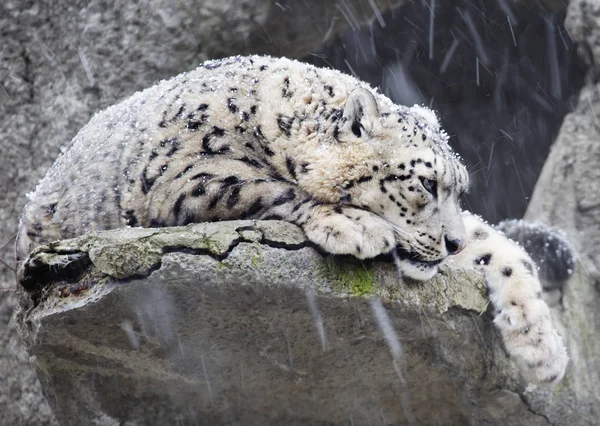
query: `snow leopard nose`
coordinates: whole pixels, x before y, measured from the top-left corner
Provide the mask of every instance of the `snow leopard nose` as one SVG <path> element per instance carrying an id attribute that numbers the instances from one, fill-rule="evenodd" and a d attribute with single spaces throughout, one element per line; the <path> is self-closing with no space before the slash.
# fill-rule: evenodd
<path id="1" fill-rule="evenodd" d="M 445 246 L 449 255 L 453 255 L 458 253 L 464 249 L 465 245 L 462 240 L 458 239 L 453 239 L 446 236 L 444 238 L 445 242 Z"/>

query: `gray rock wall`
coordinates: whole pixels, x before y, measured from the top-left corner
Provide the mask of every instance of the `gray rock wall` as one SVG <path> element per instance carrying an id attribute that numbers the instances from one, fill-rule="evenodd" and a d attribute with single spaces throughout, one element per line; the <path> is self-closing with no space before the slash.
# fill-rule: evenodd
<path id="1" fill-rule="evenodd" d="M 543 168 L 525 218 L 542 220 L 564 230 L 577 249 L 580 265 L 577 275 L 568 284 L 563 295 L 563 310 L 558 316 L 564 327 L 571 356 L 571 374 L 567 373 L 568 380 L 566 389 L 559 393 L 560 398 L 571 398 L 571 409 L 581 413 L 580 424 L 600 424 L 600 419 L 600 274 L 598 270 L 600 263 L 600 125 L 598 119 L 600 111 L 600 99 L 597 75 L 600 70 L 600 6 L 595 1 L 575 0 L 570 3 L 566 23 L 571 35 L 579 43 L 578 51 L 590 66 L 585 85 L 580 94 L 575 110 L 566 116 L 557 139 Z"/>

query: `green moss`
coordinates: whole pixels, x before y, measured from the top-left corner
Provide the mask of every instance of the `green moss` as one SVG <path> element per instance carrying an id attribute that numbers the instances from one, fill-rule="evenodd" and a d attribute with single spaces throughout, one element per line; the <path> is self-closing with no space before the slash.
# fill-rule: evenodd
<path id="1" fill-rule="evenodd" d="M 252 250 L 253 252 L 251 256 L 251 262 L 254 268 L 258 269 L 259 268 L 263 266 L 264 266 L 265 262 L 262 246 L 258 243 L 253 243 L 252 246 Z"/>
<path id="2" fill-rule="evenodd" d="M 208 235 L 204 234 L 202 237 L 202 239 L 201 243 L 202 247 L 206 249 L 212 253 L 219 253 L 218 247 L 217 245 Z"/>
<path id="3" fill-rule="evenodd" d="M 374 295 L 374 272 L 364 265 L 355 261 L 334 259 L 331 258 L 324 261 L 321 272 L 329 281 L 333 282 L 334 290 L 341 293 L 347 293 L 352 295 L 362 297 Z"/>

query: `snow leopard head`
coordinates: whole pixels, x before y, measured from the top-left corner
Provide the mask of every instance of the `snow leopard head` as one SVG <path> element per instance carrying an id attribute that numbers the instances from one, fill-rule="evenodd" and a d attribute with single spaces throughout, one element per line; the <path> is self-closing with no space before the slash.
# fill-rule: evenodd
<path id="1" fill-rule="evenodd" d="M 383 218 L 394 228 L 397 238 L 397 251 L 401 268 L 406 275 L 419 279 L 428 279 L 437 272 L 437 265 L 450 255 L 457 253 L 464 248 L 466 240 L 465 230 L 460 213 L 459 199 L 468 187 L 468 175 L 466 169 L 448 144 L 448 137 L 440 127 L 434 112 L 422 106 L 391 108 L 388 100 L 364 88 L 359 88 L 350 93 L 345 104 L 342 116 L 332 124 L 330 151 L 337 151 L 336 164 L 322 165 L 333 181 L 327 183 L 333 197 L 331 201 L 344 203 L 368 210 Z M 381 109 L 377 98 L 386 100 Z"/>

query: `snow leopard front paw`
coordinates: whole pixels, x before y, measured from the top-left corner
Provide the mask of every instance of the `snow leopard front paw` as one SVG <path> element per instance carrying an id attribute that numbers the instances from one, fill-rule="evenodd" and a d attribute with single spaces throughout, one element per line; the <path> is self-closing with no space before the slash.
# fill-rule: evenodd
<path id="1" fill-rule="evenodd" d="M 523 376 L 529 381 L 536 384 L 554 384 L 561 380 L 564 375 L 568 362 L 568 356 L 564 345 L 552 322 L 550 309 L 543 299 L 542 286 L 534 262 L 524 249 L 491 227 L 474 215 L 464 212 L 463 217 L 468 237 L 467 247 L 460 253 L 454 256 L 453 261 L 464 267 L 473 267 L 483 273 L 486 281 L 487 291 L 495 311 L 494 323 L 501 333 L 506 350 L 519 368 Z"/>
<path id="2" fill-rule="evenodd" d="M 562 379 L 568 362 L 568 356 L 561 338 L 556 331 L 552 323 L 548 306 L 540 299 L 516 301 L 499 312 L 494 320 L 501 332 L 507 351 L 519 367 L 524 377 L 531 382 L 539 384 L 554 384 Z"/>
<path id="3" fill-rule="evenodd" d="M 393 229 L 385 220 L 370 212 L 350 207 L 321 205 L 315 207 L 310 213 L 310 218 L 301 226 L 309 239 L 326 251 L 333 254 L 347 254 L 363 259 L 372 258 L 384 253 L 390 252 L 396 245 L 395 235 Z"/>

